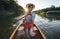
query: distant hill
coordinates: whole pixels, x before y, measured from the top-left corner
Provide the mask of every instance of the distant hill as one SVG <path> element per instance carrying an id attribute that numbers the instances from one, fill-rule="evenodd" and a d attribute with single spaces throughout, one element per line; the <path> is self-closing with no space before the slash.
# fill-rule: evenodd
<path id="1" fill-rule="evenodd" d="M 39 10 L 33 12 L 35 12 L 39 14 L 40 13 L 50 11 L 60 11 L 60 7 L 56 7 L 53 5 L 50 7 Z"/>

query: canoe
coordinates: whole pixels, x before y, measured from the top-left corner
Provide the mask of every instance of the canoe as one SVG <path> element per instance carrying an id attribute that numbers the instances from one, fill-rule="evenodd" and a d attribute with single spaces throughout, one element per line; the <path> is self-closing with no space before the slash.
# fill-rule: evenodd
<path id="1" fill-rule="evenodd" d="M 24 27 L 22 26 L 20 25 L 22 24 L 18 25 L 11 35 L 9 39 L 46 39 L 45 35 L 44 34 L 40 28 L 34 24 L 34 29 L 33 30 L 35 34 L 34 36 L 30 36 L 29 38 L 26 37 L 24 31 Z"/>

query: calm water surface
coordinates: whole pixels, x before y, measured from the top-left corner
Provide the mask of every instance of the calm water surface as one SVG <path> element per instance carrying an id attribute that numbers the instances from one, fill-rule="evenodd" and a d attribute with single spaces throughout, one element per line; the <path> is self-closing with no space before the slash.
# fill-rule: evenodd
<path id="1" fill-rule="evenodd" d="M 47 39 L 60 39 L 60 16 L 56 15 L 50 15 L 46 16 L 36 16 L 35 23 L 37 25 L 41 28 L 45 35 Z"/>

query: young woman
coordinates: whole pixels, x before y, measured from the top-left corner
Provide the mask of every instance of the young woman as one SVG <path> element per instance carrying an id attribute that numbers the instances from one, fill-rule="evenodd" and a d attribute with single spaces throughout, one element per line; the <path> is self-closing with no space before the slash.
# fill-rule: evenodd
<path id="1" fill-rule="evenodd" d="M 26 5 L 26 9 L 29 11 L 26 12 L 26 16 L 25 17 L 23 26 L 24 26 L 25 33 L 27 37 L 30 36 L 34 35 L 33 30 L 34 24 L 33 26 L 34 23 L 35 15 L 36 14 L 31 11 L 35 8 L 35 5 L 30 3 Z"/>
<path id="2" fill-rule="evenodd" d="M 25 12 L 25 16 L 21 18 L 17 20 L 23 19 L 22 18 L 24 18 L 23 24 L 22 25 L 24 26 L 24 30 L 27 37 L 32 36 L 34 35 L 33 30 L 34 24 L 33 26 L 34 23 L 35 15 L 36 14 L 31 11 L 35 8 L 35 5 L 31 3 L 30 3 L 26 5 L 26 9 L 29 11 Z"/>

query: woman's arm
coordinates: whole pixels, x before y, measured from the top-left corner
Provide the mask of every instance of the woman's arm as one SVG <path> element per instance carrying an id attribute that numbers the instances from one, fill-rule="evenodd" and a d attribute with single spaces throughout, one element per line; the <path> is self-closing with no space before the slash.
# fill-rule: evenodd
<path id="1" fill-rule="evenodd" d="M 34 22 L 36 15 L 35 13 L 32 13 L 32 21 L 34 25 Z"/>
<path id="2" fill-rule="evenodd" d="M 16 19 L 13 22 L 14 24 L 20 20 L 23 19 L 24 22 L 26 16 L 28 16 L 28 15 L 26 15 L 17 20 Z M 23 18 L 24 18 L 24 19 Z"/>

